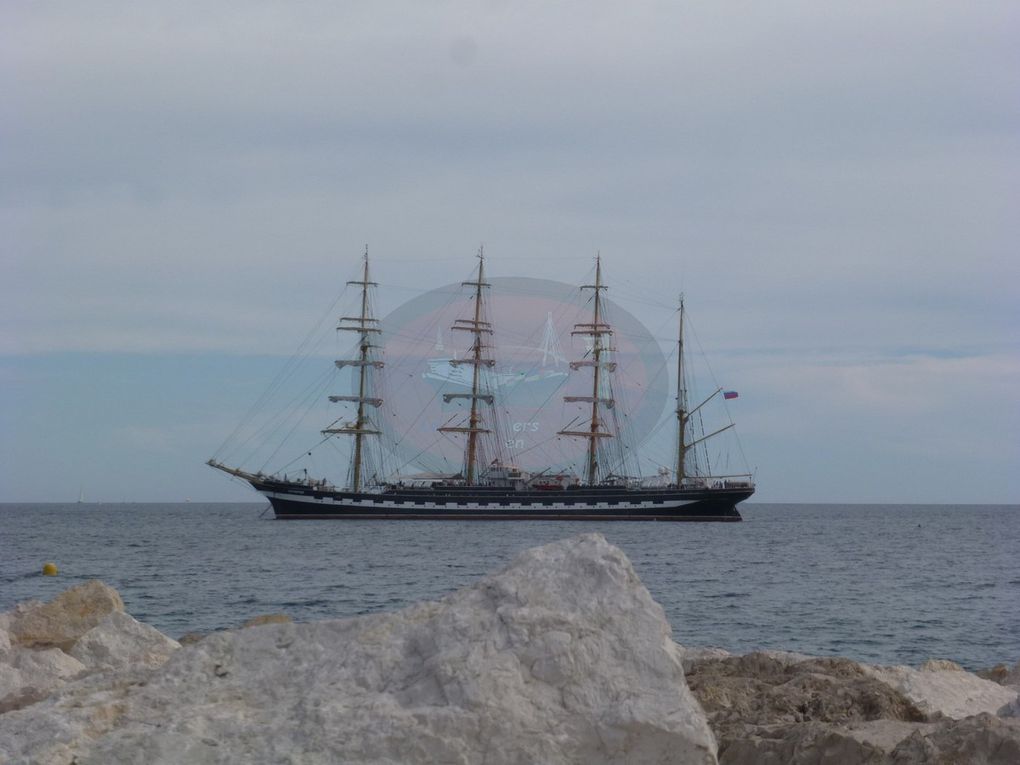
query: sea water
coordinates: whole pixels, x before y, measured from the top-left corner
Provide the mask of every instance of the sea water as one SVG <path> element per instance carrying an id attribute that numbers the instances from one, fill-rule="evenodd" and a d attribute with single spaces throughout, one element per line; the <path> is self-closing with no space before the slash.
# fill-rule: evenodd
<path id="1" fill-rule="evenodd" d="M 233 628 L 255 615 L 282 612 L 301 622 L 397 609 L 420 600 L 438 598 L 506 565 L 521 549 L 596 530 L 625 551 L 649 591 L 664 608 L 677 642 L 692 646 L 718 646 L 738 653 L 769 647 L 819 655 L 840 655 L 867 662 L 917 664 L 929 658 L 949 658 L 972 670 L 1020 659 L 1020 506 L 742 505 L 745 523 L 274 521 L 264 504 L 128 504 L 0 505 L 0 612 L 27 598 L 48 599 L 74 584 L 97 577 L 119 590 L 129 613 L 169 635 Z M 50 560 L 61 570 L 57 577 L 41 576 L 41 567 Z"/>

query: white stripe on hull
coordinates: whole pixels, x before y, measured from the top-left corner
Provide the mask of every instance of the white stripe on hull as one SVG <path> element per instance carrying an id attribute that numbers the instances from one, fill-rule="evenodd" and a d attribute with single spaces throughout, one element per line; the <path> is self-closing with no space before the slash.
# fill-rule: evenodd
<path id="1" fill-rule="evenodd" d="M 434 509 L 443 510 L 481 510 L 492 512 L 574 510 L 599 510 L 620 509 L 629 512 L 640 510 L 661 510 L 674 509 L 697 502 L 699 500 L 681 500 L 634 502 L 627 500 L 616 502 L 556 502 L 550 503 L 545 501 L 523 502 L 508 501 L 504 499 L 489 503 L 469 502 L 462 504 L 455 500 L 448 503 L 382 500 L 382 501 L 327 497 L 317 498 L 310 496 L 276 492 L 263 492 L 266 497 L 320 506 L 341 506 L 346 509 L 360 509 L 375 511 L 383 509 L 424 510 Z"/>

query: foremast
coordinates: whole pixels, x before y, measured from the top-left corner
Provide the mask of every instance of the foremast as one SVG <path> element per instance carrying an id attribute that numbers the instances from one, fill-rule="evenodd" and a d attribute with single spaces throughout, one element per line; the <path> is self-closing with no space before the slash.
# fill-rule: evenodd
<path id="1" fill-rule="evenodd" d="M 354 359 L 341 359 L 334 361 L 339 370 L 349 366 L 358 369 L 358 391 L 356 395 L 329 395 L 330 402 L 348 402 L 357 404 L 357 413 L 354 422 L 324 429 L 322 435 L 353 435 L 354 447 L 351 460 L 351 491 L 358 492 L 363 484 L 364 436 L 379 435 L 380 431 L 372 424 L 368 414 L 368 407 L 378 408 L 384 400 L 369 395 L 369 371 L 383 368 L 385 363 L 374 356 L 379 346 L 371 341 L 373 337 L 381 334 L 377 319 L 372 316 L 368 290 L 378 284 L 370 280 L 367 246 L 363 258 L 362 279 L 349 281 L 347 285 L 361 287 L 360 315 L 352 317 L 339 317 L 337 331 L 349 331 L 359 333 L 358 357 Z"/>
<path id="2" fill-rule="evenodd" d="M 600 407 L 612 408 L 615 400 L 600 395 L 603 386 L 602 371 L 612 372 L 616 363 L 603 361 L 603 354 L 610 349 L 603 342 L 603 338 L 612 336 L 613 331 L 610 325 L 603 320 L 602 291 L 609 288 L 602 284 L 600 256 L 596 256 L 595 284 L 581 285 L 580 290 L 593 290 L 593 313 L 592 322 L 575 324 L 571 335 L 591 336 L 592 340 L 591 359 L 569 362 L 572 370 L 590 366 L 593 371 L 591 396 L 564 396 L 564 402 L 590 403 L 590 416 L 587 430 L 561 430 L 558 435 L 588 439 L 586 475 L 586 484 L 596 485 L 598 477 L 598 446 L 600 439 L 611 438 L 613 434 L 603 429 L 600 414 Z"/>
<path id="3" fill-rule="evenodd" d="M 444 403 L 456 399 L 470 399 L 470 412 L 467 425 L 445 425 L 438 428 L 438 432 L 467 434 L 464 467 L 464 478 L 467 485 L 476 485 L 478 476 L 478 436 L 492 432 L 489 428 L 483 427 L 484 423 L 479 406 L 479 401 L 492 406 L 493 394 L 482 391 L 481 367 L 494 368 L 495 359 L 483 357 L 483 335 L 492 335 L 491 323 L 483 319 L 483 290 L 492 286 L 484 279 L 484 250 L 480 247 L 477 255 L 479 262 L 476 280 L 462 282 L 462 286 L 474 287 L 473 319 L 456 319 L 450 330 L 470 332 L 474 335 L 469 358 L 449 360 L 450 365 L 468 364 L 472 366 L 471 393 L 447 393 L 443 395 Z"/>

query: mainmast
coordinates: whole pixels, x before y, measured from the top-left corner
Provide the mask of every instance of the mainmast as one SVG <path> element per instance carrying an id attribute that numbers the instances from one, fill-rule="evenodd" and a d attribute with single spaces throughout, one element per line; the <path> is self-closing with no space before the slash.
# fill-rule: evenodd
<path id="1" fill-rule="evenodd" d="M 474 336 L 469 359 L 451 359 L 448 363 L 452 365 L 468 364 L 472 365 L 472 378 L 471 393 L 448 393 L 443 396 L 445 402 L 458 398 L 470 399 L 471 407 L 467 426 L 444 426 L 437 429 L 441 432 L 466 433 L 468 438 L 465 459 L 464 473 L 466 485 L 476 484 L 477 466 L 478 438 L 479 434 L 492 432 L 488 429 L 481 427 L 482 419 L 477 402 L 482 401 L 490 405 L 493 401 L 493 394 L 481 392 L 481 366 L 492 367 L 496 364 L 494 359 L 482 357 L 483 346 L 482 334 L 492 334 L 491 323 L 482 319 L 483 288 L 492 286 L 484 281 L 484 251 L 480 247 L 477 256 L 479 260 L 477 278 L 473 281 L 462 282 L 462 286 L 470 286 L 475 287 L 473 319 L 456 319 L 451 330 L 472 332 Z"/>
<path id="2" fill-rule="evenodd" d="M 676 484 L 679 489 L 685 477 L 685 463 L 687 447 L 685 443 L 687 419 L 688 415 L 686 411 L 687 401 L 687 395 L 683 364 L 684 309 L 683 295 L 681 294 L 679 301 L 679 321 L 677 367 L 677 383 L 676 406 L 678 441 L 676 472 Z"/>
<path id="3" fill-rule="evenodd" d="M 369 279 L 369 266 L 367 245 L 363 261 L 362 280 L 348 281 L 347 285 L 361 286 L 360 315 L 355 317 L 339 317 L 337 331 L 357 331 L 360 335 L 358 346 L 359 354 L 358 359 L 344 359 L 335 361 L 337 368 L 341 369 L 347 366 L 358 367 L 358 395 L 348 395 L 328 396 L 331 402 L 357 402 L 357 415 L 354 423 L 336 428 L 327 428 L 321 432 L 325 435 L 342 434 L 353 435 L 355 440 L 351 466 L 352 480 L 351 490 L 357 492 L 361 488 L 362 474 L 363 437 L 367 435 L 378 435 L 379 431 L 372 426 L 365 408 L 369 406 L 377 408 L 382 404 L 382 398 L 366 397 L 369 369 L 381 369 L 385 363 L 372 357 L 372 351 L 379 347 L 371 342 L 371 335 L 381 333 L 377 320 L 370 315 L 369 288 L 378 285 Z"/>
<path id="4" fill-rule="evenodd" d="M 589 439 L 587 460 L 586 481 L 588 485 L 595 485 L 597 477 L 597 446 L 599 439 L 612 437 L 612 434 L 600 429 L 599 406 L 613 407 L 615 401 L 611 398 L 600 397 L 601 377 L 602 370 L 611 371 L 615 368 L 615 363 L 602 361 L 602 353 L 608 349 L 603 345 L 602 336 L 612 336 L 613 329 L 602 320 L 601 291 L 608 288 L 601 282 L 601 268 L 600 257 L 596 256 L 596 276 L 594 285 L 582 285 L 580 290 L 590 289 L 594 291 L 593 319 L 591 323 L 580 323 L 575 325 L 572 335 L 592 336 L 591 360 L 571 362 L 570 367 L 575 370 L 583 366 L 591 366 L 593 370 L 592 396 L 564 396 L 564 402 L 591 403 L 589 430 L 567 431 L 559 431 L 559 435 L 564 435 Z"/>

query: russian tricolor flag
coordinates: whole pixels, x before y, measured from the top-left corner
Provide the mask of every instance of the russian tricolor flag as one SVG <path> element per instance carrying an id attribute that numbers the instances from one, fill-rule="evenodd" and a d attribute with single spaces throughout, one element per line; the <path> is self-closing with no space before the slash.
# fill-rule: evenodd
<path id="1" fill-rule="evenodd" d="M 729 400 L 738 398 L 738 392 L 734 391 L 724 391 L 723 393 L 724 399 Z"/>

